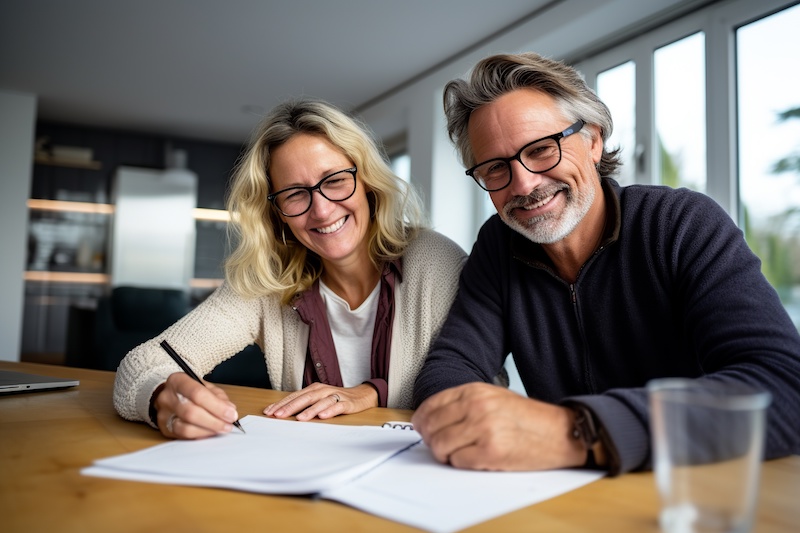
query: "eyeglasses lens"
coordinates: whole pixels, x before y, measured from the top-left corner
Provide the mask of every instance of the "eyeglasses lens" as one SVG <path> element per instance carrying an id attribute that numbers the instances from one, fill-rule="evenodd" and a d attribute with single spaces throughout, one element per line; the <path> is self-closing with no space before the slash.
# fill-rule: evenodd
<path id="1" fill-rule="evenodd" d="M 342 201 L 348 198 L 354 193 L 356 184 L 355 175 L 343 170 L 328 177 L 319 183 L 316 187 L 324 197 L 331 201 Z M 306 212 L 311 207 L 313 191 L 299 188 L 279 192 L 275 198 L 275 204 L 282 213 L 287 216 L 297 216 Z"/>
<path id="2" fill-rule="evenodd" d="M 515 158 L 530 172 L 544 172 L 553 168 L 560 161 L 560 147 L 558 141 L 551 138 L 547 138 L 524 147 Z M 511 179 L 510 162 L 498 159 L 488 161 L 474 169 L 473 174 L 483 188 L 492 191 L 501 189 L 508 185 Z"/>

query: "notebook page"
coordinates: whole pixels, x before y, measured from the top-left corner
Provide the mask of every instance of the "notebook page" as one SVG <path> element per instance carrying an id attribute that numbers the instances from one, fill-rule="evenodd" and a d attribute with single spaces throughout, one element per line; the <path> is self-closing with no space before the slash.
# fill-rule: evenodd
<path id="1" fill-rule="evenodd" d="M 369 513 L 437 533 L 450 533 L 565 493 L 603 477 L 603 472 L 576 470 L 558 470 L 539 472 L 489 472 L 457 469 L 437 462 L 425 444 L 419 443 L 355 480 L 322 493 L 321 497 L 341 502 Z"/>
<path id="2" fill-rule="evenodd" d="M 415 431 L 394 431 L 372 426 L 347 426 L 271 419 L 251 415 L 240 419 L 248 434 L 234 432 L 209 439 L 172 441 L 140 451 L 96 461 L 93 466 L 81 471 L 88 475 L 164 483 L 220 487 L 266 493 L 297 494 L 317 493 L 355 478 L 421 439 Z"/>

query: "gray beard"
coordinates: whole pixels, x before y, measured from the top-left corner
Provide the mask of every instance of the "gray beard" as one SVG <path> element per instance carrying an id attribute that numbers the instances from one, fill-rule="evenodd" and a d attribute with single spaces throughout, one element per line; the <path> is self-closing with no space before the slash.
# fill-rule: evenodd
<path id="1" fill-rule="evenodd" d="M 535 243 L 542 244 L 551 244 L 563 240 L 573 231 L 588 212 L 595 198 L 595 187 L 589 187 L 575 194 L 570 188 L 565 185 L 561 188 L 556 187 L 544 192 L 534 191 L 528 196 L 517 196 L 507 202 L 500 213 L 502 219 L 509 227 Z M 535 203 L 559 190 L 561 194 L 566 194 L 566 201 L 564 210 L 559 213 L 550 213 L 521 221 L 512 215 L 515 208 Z"/>

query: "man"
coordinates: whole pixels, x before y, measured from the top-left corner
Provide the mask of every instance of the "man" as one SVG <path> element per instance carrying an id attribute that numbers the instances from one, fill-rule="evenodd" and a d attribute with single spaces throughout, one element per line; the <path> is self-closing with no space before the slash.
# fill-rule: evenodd
<path id="1" fill-rule="evenodd" d="M 463 271 L 458 296 L 414 386 L 416 412 L 412 420 L 437 459 L 465 469 L 530 470 L 584 466 L 607 468 L 612 475 L 650 467 L 649 411 L 645 384 L 655 377 L 682 376 L 704 380 L 744 382 L 772 393 L 765 449 L 767 459 L 800 452 L 800 337 L 734 222 L 714 201 L 701 193 L 653 186 L 620 187 L 611 177 L 619 167 L 618 153 L 604 148 L 613 126 L 609 111 L 571 67 L 532 54 L 492 56 L 478 63 L 469 80 L 454 80 L 444 90 L 449 133 L 471 177 L 488 192 L 499 214 L 486 221 Z M 490 384 L 511 352 L 529 398 Z"/>

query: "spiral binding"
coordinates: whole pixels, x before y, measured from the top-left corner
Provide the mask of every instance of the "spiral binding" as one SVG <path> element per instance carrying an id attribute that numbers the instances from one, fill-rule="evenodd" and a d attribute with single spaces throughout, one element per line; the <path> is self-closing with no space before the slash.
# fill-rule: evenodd
<path id="1" fill-rule="evenodd" d="M 380 427 L 394 429 L 410 430 L 414 429 L 413 425 L 409 422 L 386 422 Z"/>

